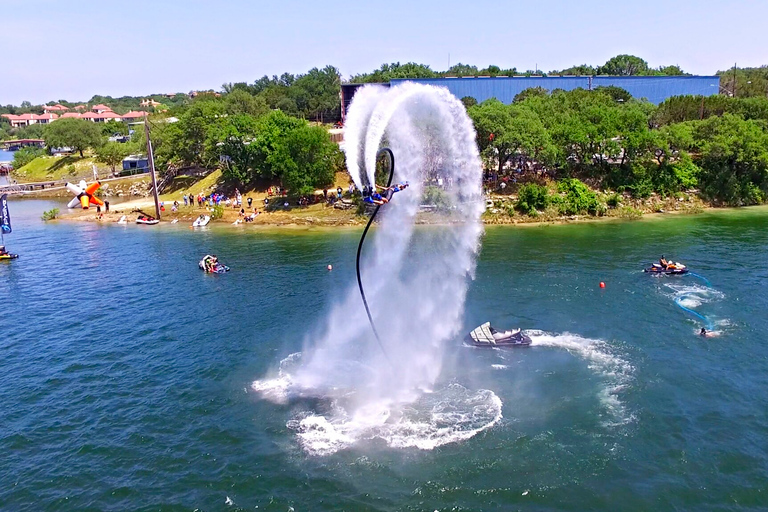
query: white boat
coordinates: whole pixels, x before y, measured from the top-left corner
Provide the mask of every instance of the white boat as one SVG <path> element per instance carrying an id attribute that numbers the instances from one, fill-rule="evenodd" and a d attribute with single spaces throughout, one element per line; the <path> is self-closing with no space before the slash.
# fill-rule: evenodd
<path id="1" fill-rule="evenodd" d="M 127 224 L 127 217 L 126 215 L 122 215 L 120 219 L 118 221 L 119 224 Z"/>
<path id="2" fill-rule="evenodd" d="M 192 227 L 199 227 L 206 226 L 210 221 L 210 216 L 206 215 L 201 215 L 193 222 Z"/>

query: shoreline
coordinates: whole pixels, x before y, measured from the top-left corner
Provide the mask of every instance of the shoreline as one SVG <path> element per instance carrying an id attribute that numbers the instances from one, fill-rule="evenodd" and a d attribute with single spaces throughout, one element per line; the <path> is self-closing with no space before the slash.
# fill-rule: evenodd
<path id="1" fill-rule="evenodd" d="M 355 229 L 363 227 L 368 221 L 368 215 L 360 215 L 348 210 L 338 210 L 322 205 L 314 205 L 304 208 L 296 207 L 286 211 L 260 212 L 254 221 L 234 224 L 235 220 L 242 219 L 238 215 L 239 209 L 226 208 L 222 219 L 212 220 L 208 226 L 248 229 L 300 231 L 314 229 Z M 740 207 L 716 207 L 701 204 L 693 208 L 681 208 L 676 210 L 656 212 L 645 212 L 638 216 L 628 217 L 617 215 L 592 216 L 588 215 L 548 217 L 544 219 L 525 216 L 494 215 L 487 212 L 480 218 L 485 227 L 504 226 L 536 227 L 591 223 L 613 222 L 654 221 L 671 217 L 688 216 L 722 212 L 749 211 L 756 212 L 762 210 L 768 214 L 768 205 L 759 205 Z M 115 224 L 125 214 L 129 224 L 135 224 L 134 209 L 144 209 L 149 213 L 154 209 L 154 202 L 143 198 L 114 205 L 109 213 L 103 212 L 100 219 L 94 208 L 86 210 L 63 211 L 56 220 L 67 222 L 90 222 L 108 224 Z M 207 207 L 191 207 L 182 205 L 177 212 L 166 211 L 162 213 L 159 226 L 177 225 L 192 228 L 191 224 L 200 214 L 211 214 Z M 423 212 L 417 214 L 415 224 L 425 226 L 433 225 L 438 226 L 451 224 L 450 220 L 438 214 Z"/>

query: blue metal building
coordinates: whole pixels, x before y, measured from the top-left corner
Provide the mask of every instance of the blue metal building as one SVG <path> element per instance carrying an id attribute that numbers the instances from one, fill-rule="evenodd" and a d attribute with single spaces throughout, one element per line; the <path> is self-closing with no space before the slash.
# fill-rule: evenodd
<path id="1" fill-rule="evenodd" d="M 467 96 L 475 98 L 479 103 L 493 97 L 505 103 L 511 103 L 516 95 L 528 88 L 541 87 L 550 91 L 557 89 L 570 90 L 581 88 L 589 90 L 602 86 L 614 86 L 623 88 L 636 98 L 644 98 L 657 105 L 669 97 L 683 95 L 696 95 L 709 96 L 718 94 L 720 87 L 720 77 L 716 76 L 551 76 L 547 77 L 537 76 L 518 76 L 514 77 L 464 77 L 421 79 L 394 79 L 388 84 L 378 84 L 385 86 L 395 86 L 407 81 L 418 83 L 445 87 L 455 96 L 460 99 Z M 355 92 L 363 84 L 342 84 L 342 107 L 344 115 Z"/>

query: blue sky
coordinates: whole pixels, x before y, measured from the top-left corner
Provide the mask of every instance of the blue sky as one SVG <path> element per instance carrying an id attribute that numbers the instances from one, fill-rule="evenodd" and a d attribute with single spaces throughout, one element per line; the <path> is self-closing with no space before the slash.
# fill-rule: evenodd
<path id="1" fill-rule="evenodd" d="M 174 1 L 0 0 L 3 34 L 0 45 L 0 104 L 59 100 L 86 100 L 95 94 L 118 96 L 218 88 L 225 82 L 252 81 L 266 74 L 300 73 L 332 63 L 345 77 L 377 68 L 384 62 L 420 62 L 440 71 L 455 63 L 549 70 L 585 63 L 599 65 L 620 52 L 638 55 L 654 66 L 677 64 L 690 73 L 710 74 L 738 63 L 740 67 L 768 64 L 768 2 L 761 0 L 648 0 L 641 2 L 586 0 L 493 1 L 477 0 L 297 1 L 196 0 Z"/>

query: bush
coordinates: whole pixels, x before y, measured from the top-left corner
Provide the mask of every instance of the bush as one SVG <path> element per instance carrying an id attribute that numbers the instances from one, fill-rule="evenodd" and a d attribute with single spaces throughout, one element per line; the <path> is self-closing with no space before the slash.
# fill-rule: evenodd
<path id="1" fill-rule="evenodd" d="M 545 210 L 551 201 L 548 189 L 544 186 L 538 185 L 534 183 L 529 183 L 522 186 L 519 191 L 516 208 L 523 213 L 533 216 L 535 216 L 538 210 Z"/>
<path id="2" fill-rule="evenodd" d="M 212 207 L 211 212 L 211 220 L 216 220 L 222 218 L 224 213 L 224 207 L 220 205 L 216 205 Z"/>
<path id="3" fill-rule="evenodd" d="M 47 221 L 56 219 L 60 211 L 57 207 L 52 209 L 44 212 L 41 218 L 42 218 L 43 221 Z"/>
<path id="4" fill-rule="evenodd" d="M 14 158 L 12 162 L 13 167 L 16 171 L 36 158 L 46 154 L 44 149 L 36 147 L 25 147 L 14 152 Z"/>
<path id="5" fill-rule="evenodd" d="M 577 179 L 573 178 L 561 180 L 558 184 L 558 192 L 566 194 L 559 202 L 559 207 L 561 214 L 566 215 L 588 214 L 593 215 L 602 215 L 605 211 L 605 206 L 598 199 L 594 191 L 590 190 L 584 183 Z"/>
<path id="6" fill-rule="evenodd" d="M 609 207 L 613 208 L 617 208 L 621 203 L 622 197 L 619 193 L 614 193 L 609 196 L 606 200 L 606 205 Z"/>

